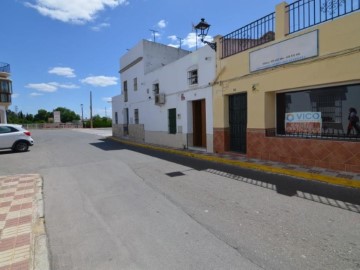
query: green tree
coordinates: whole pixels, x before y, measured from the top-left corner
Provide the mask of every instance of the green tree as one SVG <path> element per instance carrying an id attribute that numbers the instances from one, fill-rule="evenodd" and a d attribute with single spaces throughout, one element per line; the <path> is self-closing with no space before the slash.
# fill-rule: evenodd
<path id="1" fill-rule="evenodd" d="M 77 114 L 75 112 L 63 107 L 59 107 L 53 110 L 56 111 L 60 111 L 60 115 L 61 121 L 62 123 L 66 123 L 71 122 L 75 120 L 80 120 L 80 116 Z"/>
<path id="2" fill-rule="evenodd" d="M 48 122 L 48 118 L 52 117 L 52 113 L 47 111 L 44 109 L 39 109 L 37 114 L 35 114 L 34 118 L 34 122 L 42 123 L 47 122 Z"/>

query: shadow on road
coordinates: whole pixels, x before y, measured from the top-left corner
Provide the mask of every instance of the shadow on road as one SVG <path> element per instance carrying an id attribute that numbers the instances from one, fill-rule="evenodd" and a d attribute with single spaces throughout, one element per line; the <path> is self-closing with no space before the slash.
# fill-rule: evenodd
<path id="1" fill-rule="evenodd" d="M 156 150 L 122 143 L 106 139 L 101 139 L 96 143 L 90 144 L 104 151 L 124 150 L 124 149 L 140 153 L 183 165 L 199 171 L 205 171 L 225 177 L 244 182 L 254 185 L 273 190 L 280 194 L 287 196 L 294 196 L 319 203 L 339 208 L 353 212 L 360 213 L 360 189 L 346 187 L 333 185 L 327 183 L 296 178 L 289 176 L 275 174 L 219 163 L 208 161 L 171 153 L 164 151 Z"/>

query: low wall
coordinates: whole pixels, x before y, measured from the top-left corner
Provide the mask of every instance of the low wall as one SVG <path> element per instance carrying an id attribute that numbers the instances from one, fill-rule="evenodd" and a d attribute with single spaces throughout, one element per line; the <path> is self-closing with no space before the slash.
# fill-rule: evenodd
<path id="1" fill-rule="evenodd" d="M 327 169 L 353 172 L 360 173 L 360 142 L 341 141 L 305 138 L 283 137 L 267 137 L 265 134 L 265 130 L 259 129 L 248 129 L 247 134 L 247 157 L 286 163 L 306 166 L 327 168 Z"/>

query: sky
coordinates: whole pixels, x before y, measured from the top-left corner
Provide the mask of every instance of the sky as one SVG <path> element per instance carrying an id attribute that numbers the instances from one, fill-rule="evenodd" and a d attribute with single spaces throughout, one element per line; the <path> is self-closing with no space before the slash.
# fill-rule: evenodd
<path id="1" fill-rule="evenodd" d="M 143 39 L 149 40 L 178 48 L 181 39 L 181 48 L 193 52 L 196 48 L 196 36 L 191 25 L 196 25 L 203 17 L 210 25 L 208 40 L 217 35 L 225 35 L 258 19 L 275 11 L 275 6 L 283 1 L 277 0 L 224 0 L 220 1 L 196 0 L 1 0 L 0 9 L 1 18 L 0 37 L 0 62 L 10 64 L 13 87 L 12 104 L 9 109 L 13 111 L 34 114 L 40 109 L 51 111 L 58 107 L 65 107 L 82 116 L 81 104 L 83 104 L 83 115 L 86 119 L 90 114 L 90 90 L 92 94 L 93 115 L 111 117 L 111 97 L 119 95 L 121 91 L 119 59 Z"/>

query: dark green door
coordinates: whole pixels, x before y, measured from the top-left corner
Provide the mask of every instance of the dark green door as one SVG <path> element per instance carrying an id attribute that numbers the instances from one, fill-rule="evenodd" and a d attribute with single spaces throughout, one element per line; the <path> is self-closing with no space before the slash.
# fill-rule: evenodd
<path id="1" fill-rule="evenodd" d="M 246 142 L 247 120 L 247 94 L 245 93 L 238 94 L 229 96 L 229 114 L 230 136 L 230 150 L 235 152 L 246 153 Z"/>
<path id="2" fill-rule="evenodd" d="M 176 114 L 176 108 L 172 108 L 174 109 L 169 109 L 168 112 L 168 117 L 169 129 L 169 133 L 171 134 L 175 134 L 177 133 Z"/>

